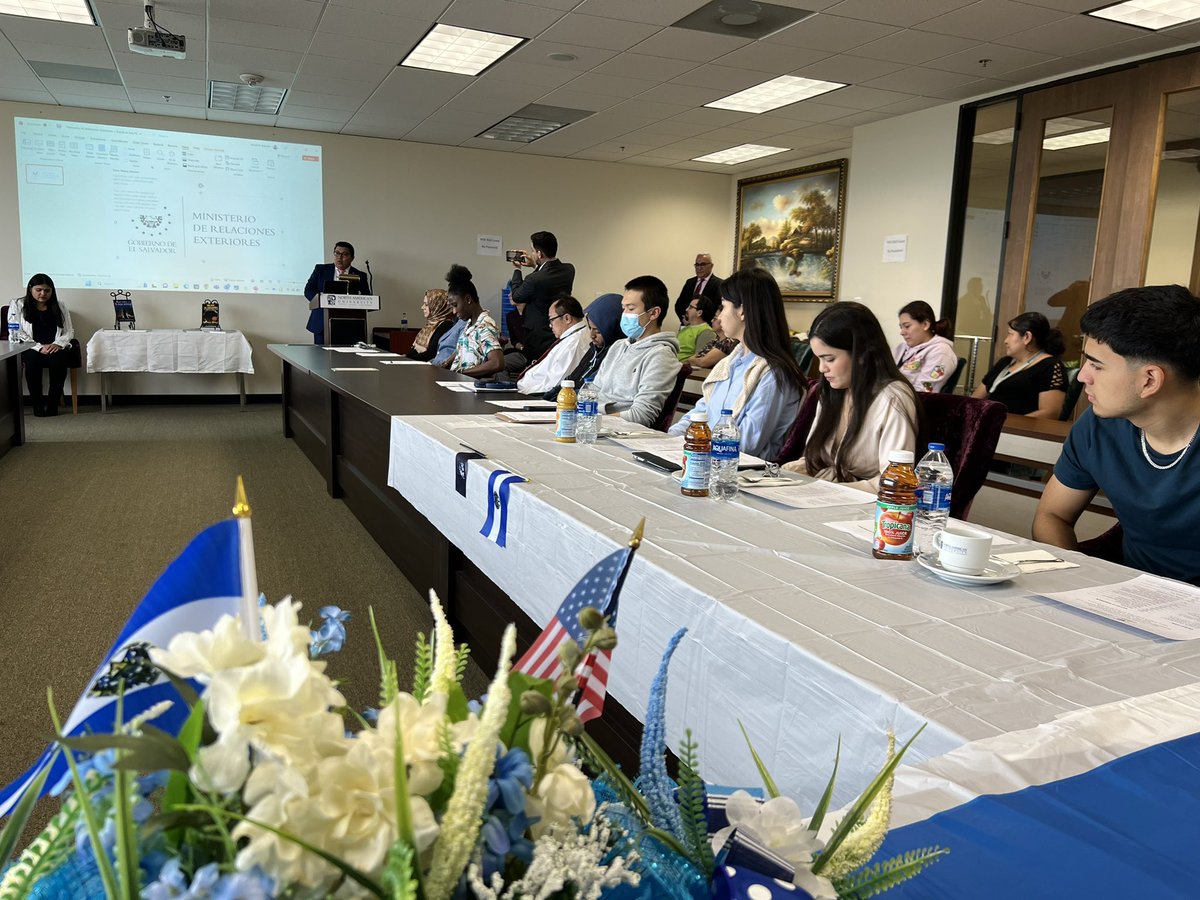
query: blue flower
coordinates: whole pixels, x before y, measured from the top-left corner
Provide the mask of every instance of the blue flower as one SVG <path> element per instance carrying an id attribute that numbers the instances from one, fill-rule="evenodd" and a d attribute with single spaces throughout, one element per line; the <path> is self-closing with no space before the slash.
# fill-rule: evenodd
<path id="1" fill-rule="evenodd" d="M 145 887 L 142 892 L 142 900 L 269 900 L 274 884 L 257 868 L 248 873 L 231 873 L 222 875 L 216 863 L 210 863 L 198 869 L 189 885 L 178 858 L 172 858 L 163 867 L 159 874 L 158 880 Z"/>
<path id="2" fill-rule="evenodd" d="M 532 860 L 533 844 L 526 836 L 529 828 L 537 819 L 526 816 L 524 812 L 518 812 L 510 817 L 495 812 L 485 822 L 482 829 L 482 851 L 483 873 L 486 882 L 494 872 L 502 872 L 509 858 L 517 858 L 528 864 Z"/>
<path id="3" fill-rule="evenodd" d="M 320 608 L 319 612 L 322 622 L 319 628 L 312 632 L 312 642 L 310 648 L 310 657 L 315 658 L 326 653 L 337 652 L 342 649 L 346 636 L 345 623 L 351 619 L 351 614 L 335 606 L 329 605 Z"/>
<path id="4" fill-rule="evenodd" d="M 76 754 L 76 766 L 82 779 L 86 778 L 88 772 L 93 770 L 107 780 L 114 772 L 115 756 L 115 749 L 108 749 L 92 755 Z M 50 789 L 50 795 L 57 797 L 65 790 L 72 785 L 72 775 L 68 767 L 61 779 Z"/>
<path id="5" fill-rule="evenodd" d="M 679 838 L 685 838 L 681 815 L 675 799 L 675 786 L 667 773 L 665 761 L 665 722 L 668 669 L 671 658 L 687 629 L 681 627 L 668 642 L 652 685 L 647 707 L 641 747 L 639 776 L 636 783 L 647 801 L 653 824 Z"/>
<path id="6" fill-rule="evenodd" d="M 489 782 L 486 809 L 492 809 L 498 800 L 502 801 L 503 808 L 510 814 L 515 815 L 525 810 L 525 793 L 532 786 L 533 770 L 529 757 L 522 748 L 514 747 L 501 756 L 497 747 L 497 762 Z"/>

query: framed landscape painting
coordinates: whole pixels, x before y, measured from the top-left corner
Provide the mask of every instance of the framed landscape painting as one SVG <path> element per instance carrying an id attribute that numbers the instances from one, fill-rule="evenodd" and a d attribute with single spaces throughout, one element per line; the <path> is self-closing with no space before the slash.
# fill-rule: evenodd
<path id="1" fill-rule="evenodd" d="M 839 265 L 847 160 L 843 159 L 769 175 L 742 179 L 738 183 L 737 234 L 735 250 L 736 270 L 748 265 L 765 269 L 775 277 L 785 300 L 826 302 L 833 299 L 836 293 Z"/>

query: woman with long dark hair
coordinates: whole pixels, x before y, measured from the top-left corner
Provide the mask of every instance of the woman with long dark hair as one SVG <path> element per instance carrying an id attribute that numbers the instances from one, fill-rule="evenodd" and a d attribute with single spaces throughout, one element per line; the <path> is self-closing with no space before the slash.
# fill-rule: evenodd
<path id="1" fill-rule="evenodd" d="M 798 411 L 799 402 L 807 383 L 790 348 L 788 327 L 781 293 L 775 280 L 764 269 L 739 270 L 721 284 L 722 303 L 719 315 L 724 334 L 741 342 L 733 352 L 717 364 L 703 384 L 702 397 L 693 409 L 671 428 L 670 433 L 679 434 L 685 432 L 695 412 L 707 412 L 710 424 L 715 424 L 723 409 L 730 409 L 741 433 L 741 449 L 752 455 L 771 460 L 776 458 Z"/>
<path id="2" fill-rule="evenodd" d="M 924 413 L 911 384 L 902 376 L 895 363 L 880 324 L 872 312 L 859 302 L 845 301 L 830 306 L 817 316 L 809 330 L 810 346 L 818 362 L 821 375 L 817 413 L 802 458 L 784 466 L 820 479 L 839 482 L 873 492 L 878 490 L 880 474 L 888 465 L 888 453 L 897 450 L 915 451 Z"/>
<path id="3" fill-rule="evenodd" d="M 65 352 L 69 347 L 74 334 L 69 311 L 59 299 L 52 279 L 47 274 L 37 273 L 29 280 L 24 297 L 16 301 L 15 319 L 18 324 L 17 340 L 21 342 L 33 342 L 34 351 L 23 354 L 26 380 L 35 416 L 53 416 L 57 413 L 68 369 L 69 354 Z M 49 371 L 49 391 L 43 395 L 42 372 Z"/>
<path id="4" fill-rule="evenodd" d="M 975 389 L 973 397 L 990 399 L 1003 403 L 1011 413 L 1043 418 L 1056 419 L 1060 417 L 1066 396 L 1067 378 L 1060 356 L 1066 347 L 1062 335 L 1057 329 L 1052 329 L 1046 317 L 1038 312 L 1024 312 L 1010 321 L 1004 343 L 1006 353 L 982 379 L 982 384 Z"/>
<path id="5" fill-rule="evenodd" d="M 952 340 L 953 328 L 948 319 L 937 320 L 932 307 L 924 301 L 917 300 L 908 303 L 899 310 L 898 319 L 902 342 L 893 349 L 893 357 L 901 373 L 918 391 L 938 392 L 955 371 L 959 360 Z"/>

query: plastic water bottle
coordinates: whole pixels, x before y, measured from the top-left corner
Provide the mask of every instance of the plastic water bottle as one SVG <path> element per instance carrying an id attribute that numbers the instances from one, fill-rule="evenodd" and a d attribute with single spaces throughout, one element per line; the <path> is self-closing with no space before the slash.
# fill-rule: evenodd
<path id="1" fill-rule="evenodd" d="M 7 336 L 10 343 L 16 343 L 18 336 L 19 326 L 17 321 L 10 319 L 7 324 Z"/>
<path id="2" fill-rule="evenodd" d="M 734 420 L 732 409 L 722 409 L 720 417 L 713 431 L 710 476 L 710 497 L 715 500 L 726 501 L 733 498 L 738 492 L 738 466 L 740 454 L 740 432 Z"/>
<path id="3" fill-rule="evenodd" d="M 931 552 L 934 533 L 945 529 L 949 516 L 954 475 L 943 444 L 937 442 L 928 444 L 928 451 L 922 458 L 915 469 L 918 479 L 918 504 L 916 520 L 916 537 L 918 552 L 922 554 Z"/>
<path id="4" fill-rule="evenodd" d="M 578 443 L 592 444 L 596 442 L 600 426 L 598 397 L 599 393 L 593 383 L 593 377 L 585 378 L 585 385 L 578 391 L 577 402 L 577 414 L 576 437 Z"/>

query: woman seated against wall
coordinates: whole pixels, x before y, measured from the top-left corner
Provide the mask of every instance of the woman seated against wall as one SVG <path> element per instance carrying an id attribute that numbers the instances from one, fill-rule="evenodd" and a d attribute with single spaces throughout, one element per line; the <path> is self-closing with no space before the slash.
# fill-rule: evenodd
<path id="1" fill-rule="evenodd" d="M 977 398 L 994 400 L 1004 404 L 1011 413 L 1051 419 L 1059 419 L 1066 396 L 1067 376 L 1060 356 L 1065 346 L 1061 332 L 1051 328 L 1045 316 L 1038 312 L 1025 312 L 1010 321 L 1004 343 L 1006 355 L 991 368 L 972 395 Z"/>
<path id="2" fill-rule="evenodd" d="M 742 269 L 721 284 L 722 302 L 719 317 L 724 334 L 741 342 L 733 352 L 719 362 L 703 383 L 702 396 L 693 409 L 670 429 L 671 435 L 684 433 L 697 412 L 706 412 L 711 427 L 717 422 L 723 409 L 731 409 L 741 434 L 741 449 L 746 453 L 770 460 L 775 459 L 798 412 L 799 402 L 807 383 L 791 352 L 784 305 L 778 284 L 764 269 Z"/>
<path id="3" fill-rule="evenodd" d="M 707 343 L 700 346 L 695 355 L 682 362 L 695 368 L 711 368 L 731 353 L 738 345 L 738 340 L 726 336 L 722 328 L 720 315 L 716 315 L 711 323 L 712 331 L 711 339 Z"/>
<path id="4" fill-rule="evenodd" d="M 56 416 L 69 368 L 69 350 L 74 334 L 71 318 L 66 306 L 59 299 L 52 279 L 47 274 L 37 273 L 29 280 L 24 297 L 13 301 L 9 314 L 9 319 L 17 324 L 16 341 L 33 344 L 33 351 L 24 353 L 22 357 L 28 389 L 35 417 Z M 48 372 L 48 393 L 43 393 L 43 371 Z"/>
<path id="5" fill-rule="evenodd" d="M 683 363 L 695 355 L 698 347 L 707 345 L 713 336 L 711 324 L 717 311 L 717 303 L 713 298 L 705 296 L 694 296 L 686 308 L 684 314 L 684 323 L 677 335 L 679 344 L 678 359 Z"/>
<path id="6" fill-rule="evenodd" d="M 898 315 L 902 342 L 893 349 L 893 357 L 902 375 L 907 378 L 917 391 L 939 392 L 955 371 L 959 360 L 952 340 L 953 328 L 948 319 L 937 320 L 931 306 L 924 301 L 912 301 L 901 308 Z"/>
<path id="7" fill-rule="evenodd" d="M 457 318 L 449 302 L 447 292 L 442 289 L 431 289 L 426 291 L 422 301 L 421 310 L 427 320 L 414 339 L 413 344 L 406 356 L 410 359 L 429 362 L 437 355 L 439 342 L 452 328 Z"/>
<path id="8" fill-rule="evenodd" d="M 923 425 L 923 409 L 912 386 L 898 370 L 879 322 L 866 306 L 849 300 L 829 306 L 816 317 L 809 331 L 809 341 L 821 375 L 817 412 L 801 459 L 785 464 L 784 468 L 874 492 L 878 490 L 880 473 L 888 466 L 888 453 L 897 450 L 916 451 L 917 439 Z"/>

